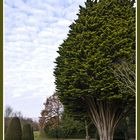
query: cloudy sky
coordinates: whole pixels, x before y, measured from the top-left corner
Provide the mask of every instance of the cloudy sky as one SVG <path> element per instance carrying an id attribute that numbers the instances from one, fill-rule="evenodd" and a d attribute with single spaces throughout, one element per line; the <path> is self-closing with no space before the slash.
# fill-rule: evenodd
<path id="1" fill-rule="evenodd" d="M 26 117 L 36 117 L 36 118 L 40 116 L 40 112 L 43 108 L 43 102 L 45 102 L 46 98 L 54 93 L 55 89 L 53 71 L 55 65 L 54 63 L 55 59 L 58 55 L 56 51 L 57 51 L 59 46 L 67 36 L 69 28 L 68 26 L 77 18 L 76 13 L 78 13 L 79 5 L 84 5 L 84 0 L 22 0 L 4 0 L 4 14 L 5 18 L 4 37 L 5 37 L 4 42 L 4 84 L 5 106 L 9 105 L 16 111 L 20 111 Z"/>

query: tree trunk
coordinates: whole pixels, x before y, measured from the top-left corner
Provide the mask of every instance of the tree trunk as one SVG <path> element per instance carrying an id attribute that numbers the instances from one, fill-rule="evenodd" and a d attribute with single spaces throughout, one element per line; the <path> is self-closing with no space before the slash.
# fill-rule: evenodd
<path id="1" fill-rule="evenodd" d="M 88 97 L 90 98 L 85 98 L 89 107 L 89 115 L 91 119 L 96 127 L 97 128 L 100 140 L 113 140 L 113 138 L 114 132 L 116 127 L 120 121 L 124 116 L 124 110 L 123 110 L 120 108 L 118 103 L 115 104 L 114 101 L 111 105 L 109 102 L 97 101 L 98 100 L 91 98 L 93 97 Z"/>
<path id="2" fill-rule="evenodd" d="M 108 131 L 111 130 L 111 128 L 108 128 L 110 130 L 105 129 L 98 129 L 99 136 L 100 140 L 113 140 L 113 137 L 114 131 Z"/>
<path id="3" fill-rule="evenodd" d="M 87 121 L 85 121 L 85 125 L 86 135 L 86 140 L 90 140 L 90 137 L 88 133 L 88 128 Z"/>
<path id="4" fill-rule="evenodd" d="M 126 118 L 124 124 L 125 122 L 124 126 L 125 124 L 125 133 L 124 131 L 125 140 L 129 140 L 129 139 L 128 126 L 127 122 Z"/>
<path id="5" fill-rule="evenodd" d="M 113 140 L 114 128 L 112 126 L 105 123 L 101 123 L 97 125 L 99 126 L 97 128 L 100 140 Z"/>

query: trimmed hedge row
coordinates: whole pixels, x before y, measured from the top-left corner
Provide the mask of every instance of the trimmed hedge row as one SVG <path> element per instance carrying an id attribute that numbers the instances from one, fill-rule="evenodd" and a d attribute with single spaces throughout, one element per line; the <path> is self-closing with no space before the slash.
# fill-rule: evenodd
<path id="1" fill-rule="evenodd" d="M 26 124 L 23 126 L 23 130 L 21 126 L 20 119 L 17 117 L 13 117 L 9 125 L 6 133 L 5 140 L 34 140 L 33 128 L 32 128 L 30 124 Z"/>

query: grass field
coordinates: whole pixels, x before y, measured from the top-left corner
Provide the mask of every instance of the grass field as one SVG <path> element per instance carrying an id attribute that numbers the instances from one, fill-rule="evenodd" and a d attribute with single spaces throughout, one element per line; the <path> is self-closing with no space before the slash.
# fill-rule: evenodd
<path id="1" fill-rule="evenodd" d="M 40 137 L 40 135 L 39 131 L 35 131 L 34 134 L 34 140 L 58 140 L 56 138 L 54 139 L 44 138 Z M 59 138 L 59 140 L 86 140 L 84 139 L 65 139 Z M 92 139 L 90 140 L 94 140 L 96 139 Z"/>
<path id="2" fill-rule="evenodd" d="M 34 133 L 34 138 L 35 140 L 39 140 L 39 136 L 40 138 L 39 134 L 39 133 L 40 132 L 36 131 Z"/>
<path id="3" fill-rule="evenodd" d="M 34 134 L 34 140 L 47 140 L 49 139 L 45 138 L 40 137 L 40 135 L 39 131 L 35 131 Z"/>

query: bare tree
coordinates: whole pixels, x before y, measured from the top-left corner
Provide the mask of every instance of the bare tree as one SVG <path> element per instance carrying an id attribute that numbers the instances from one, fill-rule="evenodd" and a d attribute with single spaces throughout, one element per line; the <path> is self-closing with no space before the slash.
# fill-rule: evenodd
<path id="1" fill-rule="evenodd" d="M 135 95 L 135 83 L 136 79 L 135 74 L 135 64 L 129 62 L 129 63 L 125 61 L 124 62 L 120 64 L 115 66 L 115 69 L 114 73 L 116 77 L 120 83 L 120 91 L 125 92 L 127 92 L 131 94 L 131 95 Z M 125 118 L 125 122 L 124 120 L 126 129 L 125 136 L 125 140 L 128 140 L 128 123 L 127 119 L 129 119 L 128 116 Z M 131 108 L 134 110 L 135 110 L 135 107 Z M 134 61 L 134 56 L 132 60 Z"/>
<path id="2" fill-rule="evenodd" d="M 11 106 L 6 106 L 5 111 L 5 115 L 4 113 L 5 118 L 8 118 L 13 116 L 13 110 Z"/>
<path id="3" fill-rule="evenodd" d="M 13 110 L 11 106 L 7 106 L 5 107 L 4 118 L 4 128 L 6 134 L 6 132 L 8 127 L 11 117 L 13 117 Z"/>
<path id="4" fill-rule="evenodd" d="M 46 102 L 44 103 L 45 109 L 41 111 L 41 116 L 39 120 L 40 126 L 41 131 L 43 131 L 44 127 L 48 124 L 52 126 L 50 127 L 57 128 L 59 126 L 59 122 L 61 115 L 61 114 L 63 111 L 63 106 L 59 99 L 58 100 L 58 96 L 56 92 L 53 95 L 46 99 Z"/>
<path id="5" fill-rule="evenodd" d="M 135 73 L 135 68 L 134 64 L 126 63 L 128 62 L 122 62 L 124 63 L 115 66 L 115 70 L 114 73 L 116 77 L 119 81 L 121 83 L 120 90 L 126 90 L 128 92 L 133 94 L 134 96 L 135 94 L 135 78 L 136 80 Z"/>
<path id="6" fill-rule="evenodd" d="M 13 113 L 14 118 L 15 117 L 19 117 L 18 118 L 22 119 L 23 117 L 22 113 L 19 111 L 17 111 Z"/>

